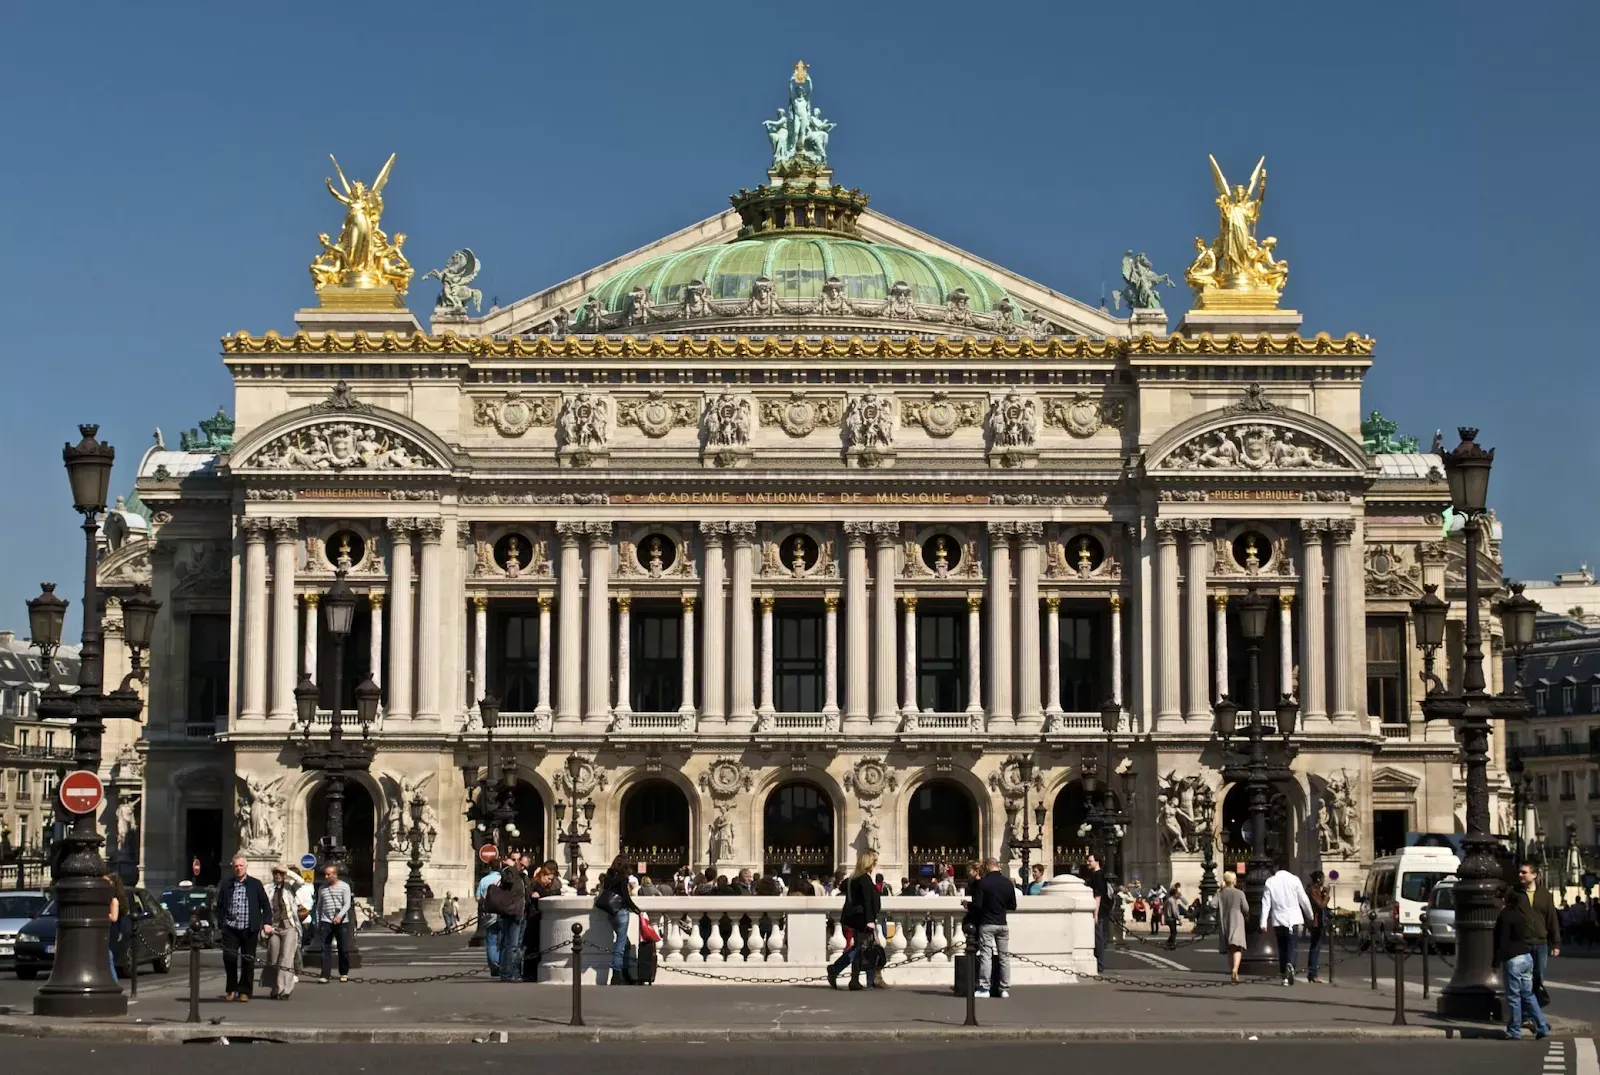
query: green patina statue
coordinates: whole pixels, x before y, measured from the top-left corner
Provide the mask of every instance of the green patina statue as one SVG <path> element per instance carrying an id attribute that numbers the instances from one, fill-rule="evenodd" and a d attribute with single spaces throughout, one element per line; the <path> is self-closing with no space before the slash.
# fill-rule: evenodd
<path id="1" fill-rule="evenodd" d="M 191 429 L 180 434 L 180 449 L 184 451 L 211 452 L 227 452 L 232 450 L 235 423 L 220 407 L 218 411 L 211 419 L 203 419 L 198 423 L 199 429 Z"/>
<path id="2" fill-rule="evenodd" d="M 1394 453 L 1419 453 L 1420 447 L 1418 439 L 1413 436 L 1396 436 L 1398 429 L 1398 423 L 1387 419 L 1379 412 L 1375 410 L 1360 424 L 1364 449 L 1368 455 Z"/>
<path id="3" fill-rule="evenodd" d="M 1126 286 L 1113 294 L 1114 303 L 1119 310 L 1124 302 L 1132 309 L 1163 309 L 1156 287 L 1162 283 L 1173 287 L 1174 281 L 1166 274 L 1157 274 L 1146 254 L 1127 250 L 1122 260 L 1122 276 Z"/>
<path id="4" fill-rule="evenodd" d="M 802 62 L 796 63 L 789 85 L 789 105 L 787 109 L 780 108 L 775 119 L 763 121 L 771 144 L 773 157 L 772 168 L 787 174 L 798 169 L 823 167 L 827 164 L 828 139 L 836 124 L 826 120 L 811 102 L 814 80 L 809 77 L 807 66 Z"/>

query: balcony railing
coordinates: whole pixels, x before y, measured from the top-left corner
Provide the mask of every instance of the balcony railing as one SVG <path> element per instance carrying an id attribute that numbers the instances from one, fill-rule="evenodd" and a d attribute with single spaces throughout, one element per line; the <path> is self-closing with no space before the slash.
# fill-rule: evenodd
<path id="1" fill-rule="evenodd" d="M 215 735 L 224 722 L 221 718 L 211 720 L 190 720 L 185 723 L 185 739 L 202 740 L 209 739 Z"/>
<path id="2" fill-rule="evenodd" d="M 1384 723 L 1380 725 L 1382 737 L 1387 741 L 1407 741 L 1410 737 L 1410 728 L 1408 723 Z"/>
<path id="3" fill-rule="evenodd" d="M 901 734 L 908 736 L 921 736 L 962 735 L 982 732 L 984 728 L 984 716 L 980 713 L 949 713 L 923 712 L 906 714 L 901 720 Z"/>
<path id="4" fill-rule="evenodd" d="M 775 735 L 787 737 L 837 734 L 840 730 L 840 716 L 836 713 L 831 714 L 804 712 L 778 712 L 759 716 L 755 729 L 756 735 Z"/>
<path id="5" fill-rule="evenodd" d="M 694 733 L 697 726 L 697 718 L 694 712 L 681 713 L 676 711 L 664 712 L 643 712 L 619 713 L 613 717 L 609 734 L 614 737 L 647 736 L 665 733 Z"/>
<path id="6" fill-rule="evenodd" d="M 1508 752 L 1511 756 L 1523 758 L 1562 757 L 1588 756 L 1593 751 L 1590 743 L 1552 743 L 1521 745 L 1509 748 Z"/>

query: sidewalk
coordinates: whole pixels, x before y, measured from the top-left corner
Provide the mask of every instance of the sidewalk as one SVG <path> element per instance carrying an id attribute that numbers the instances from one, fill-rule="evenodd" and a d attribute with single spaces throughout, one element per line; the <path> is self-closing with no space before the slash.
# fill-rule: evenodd
<path id="1" fill-rule="evenodd" d="M 364 973 L 366 982 L 322 985 L 306 979 L 287 1003 L 260 998 L 247 1005 L 222 1002 L 215 974 L 202 984 L 201 1023 L 187 1025 L 188 981 L 141 979 L 141 995 L 126 1018 L 105 1021 L 39 1019 L 17 1006 L 0 1009 L 0 1034 L 169 1043 L 195 1038 L 260 1036 L 286 1042 L 470 1042 L 503 1031 L 513 1041 L 572 1039 L 692 1042 L 740 1040 L 843 1040 L 869 1035 L 876 1040 L 942 1040 L 960 1037 L 996 1040 L 1243 1040 L 1255 1038 L 1400 1038 L 1497 1037 L 1497 1026 L 1447 1023 L 1431 1016 L 1432 1003 L 1408 996 L 1408 1027 L 1393 1027 L 1393 996 L 1387 987 L 1373 993 L 1364 983 L 1338 986 L 1221 985 L 1217 975 L 1173 972 L 1122 972 L 1118 980 L 1141 983 L 1018 987 L 1010 1000 L 978 1000 L 979 1029 L 963 1027 L 965 1001 L 948 991 L 917 987 L 853 993 L 816 986 L 657 985 L 650 987 L 583 987 L 584 1027 L 570 1027 L 572 993 L 567 986 L 494 983 L 481 977 L 390 985 L 388 979 L 418 977 L 414 968 L 384 966 Z M 1551 1018 L 1557 1032 L 1588 1033 L 1588 1023 Z"/>

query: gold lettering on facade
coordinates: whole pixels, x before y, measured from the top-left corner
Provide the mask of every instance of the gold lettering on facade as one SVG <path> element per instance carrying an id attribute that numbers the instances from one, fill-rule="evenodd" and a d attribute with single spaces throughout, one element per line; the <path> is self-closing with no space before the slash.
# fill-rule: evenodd
<path id="1" fill-rule="evenodd" d="M 978 505 L 990 503 L 990 497 L 985 494 L 959 494 L 936 492 L 889 492 L 867 493 L 837 492 L 704 492 L 682 491 L 639 494 L 612 494 L 612 502 L 622 504 L 734 505 L 839 504 L 888 505 Z"/>
<path id="2" fill-rule="evenodd" d="M 1302 501 L 1304 497 L 1302 490 L 1244 489 L 1236 490 L 1209 490 L 1208 499 L 1212 501 Z"/>

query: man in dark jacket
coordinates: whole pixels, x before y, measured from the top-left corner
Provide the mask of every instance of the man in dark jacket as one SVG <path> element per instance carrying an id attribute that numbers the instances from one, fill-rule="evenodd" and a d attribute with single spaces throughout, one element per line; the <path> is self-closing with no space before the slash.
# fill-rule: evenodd
<path id="1" fill-rule="evenodd" d="M 1548 1037 L 1550 1030 L 1533 989 L 1533 960 L 1525 934 L 1527 918 L 1520 905 L 1527 902 L 1522 892 L 1513 888 L 1495 922 L 1494 962 L 1501 969 L 1507 997 L 1508 1019 L 1505 1036 L 1512 1039 L 1520 1038 L 1524 1016 L 1532 1021 L 1537 1038 Z"/>
<path id="2" fill-rule="evenodd" d="M 242 856 L 235 856 L 232 862 L 233 876 L 223 881 L 217 890 L 216 919 L 220 926 L 225 972 L 225 1000 L 248 1002 L 252 994 L 258 936 L 273 932 L 270 924 L 271 908 L 264 884 L 248 874 L 248 861 Z"/>
<path id="3" fill-rule="evenodd" d="M 1016 909 L 1016 888 L 1002 872 L 998 858 L 990 857 L 984 860 L 984 874 L 971 889 L 964 924 L 977 927 L 979 946 L 975 996 L 982 998 L 993 997 L 1008 998 L 1010 970 L 1008 912 Z M 999 956 L 999 976 L 991 994 L 991 969 L 997 951 Z"/>
<path id="4" fill-rule="evenodd" d="M 1518 884 L 1508 895 L 1508 903 L 1514 903 L 1522 913 L 1525 920 L 1524 936 L 1529 948 L 1533 964 L 1533 988 L 1536 994 L 1544 996 L 1548 958 L 1553 955 L 1559 957 L 1561 940 L 1559 917 L 1549 890 L 1538 888 L 1536 867 L 1523 862 L 1518 869 Z"/>
<path id="5" fill-rule="evenodd" d="M 523 940 L 526 923 L 526 906 L 528 898 L 528 878 L 524 868 L 523 856 L 518 852 L 511 852 L 502 870 L 499 885 L 510 892 L 506 902 L 508 911 L 499 915 L 495 927 L 500 930 L 501 980 L 507 982 L 517 982 L 522 980 Z"/>

